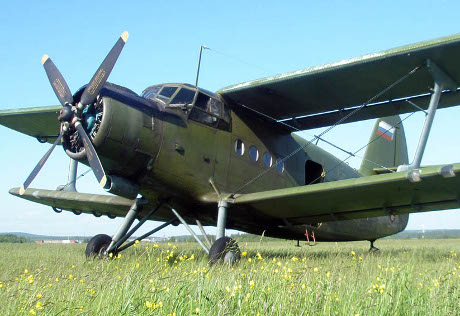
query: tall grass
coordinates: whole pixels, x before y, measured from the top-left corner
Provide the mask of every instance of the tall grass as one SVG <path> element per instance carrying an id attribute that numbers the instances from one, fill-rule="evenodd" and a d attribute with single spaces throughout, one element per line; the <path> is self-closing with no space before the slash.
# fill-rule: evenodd
<path id="1" fill-rule="evenodd" d="M 181 243 L 140 244 L 121 253 L 121 258 L 85 260 L 84 245 L 0 244 L 1 257 L 0 264 L 0 315 L 42 314 L 47 315 L 151 315 L 312 315 L 456 315 L 460 314 L 460 263 L 459 240 L 385 240 L 376 242 L 381 252 L 368 253 L 369 244 L 364 242 L 344 243 L 321 243 L 314 247 L 296 247 L 293 241 L 239 243 L 244 255 L 240 263 L 233 267 L 218 265 L 209 267 L 205 253 L 195 244 Z"/>

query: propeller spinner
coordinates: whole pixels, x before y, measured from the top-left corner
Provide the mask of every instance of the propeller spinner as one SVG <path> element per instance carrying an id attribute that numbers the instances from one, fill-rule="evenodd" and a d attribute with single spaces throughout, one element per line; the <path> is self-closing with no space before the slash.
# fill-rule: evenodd
<path id="1" fill-rule="evenodd" d="M 72 126 L 76 129 L 85 149 L 86 155 L 93 172 L 101 186 L 104 187 L 107 181 L 107 178 L 96 151 L 81 122 L 82 115 L 84 108 L 96 101 L 97 97 L 107 80 L 128 38 L 128 32 L 124 31 L 120 37 L 99 67 L 86 87 L 78 103 L 76 103 L 72 94 L 63 76 L 48 55 L 44 55 L 41 61 L 53 89 L 59 101 L 63 107 L 58 118 L 61 123 L 60 133 L 53 145 L 42 158 L 30 174 L 20 189 L 20 195 L 22 195 L 34 179 L 41 169 L 62 137 L 69 131 L 69 127 Z"/>

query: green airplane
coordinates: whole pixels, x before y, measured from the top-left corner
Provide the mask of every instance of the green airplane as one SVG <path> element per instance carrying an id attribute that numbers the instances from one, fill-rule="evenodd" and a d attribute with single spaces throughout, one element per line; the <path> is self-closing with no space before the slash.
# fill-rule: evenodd
<path id="1" fill-rule="evenodd" d="M 46 54 L 41 61 L 61 106 L 0 111 L 0 124 L 48 143 L 53 144 L 20 188 L 12 188 L 9 193 L 28 200 L 50 206 L 57 212 L 90 213 L 96 216 L 125 217 L 114 237 L 99 233 L 90 240 L 86 249 L 86 256 L 115 254 L 134 244 L 129 238 L 149 219 L 165 223 L 137 239 L 143 239 L 169 225 L 184 224 L 208 254 L 211 263 L 239 261 L 240 253 L 237 243 L 225 235 L 226 228 L 268 236 L 297 240 L 336 241 L 369 240 L 373 249 L 374 240 L 405 230 L 409 213 L 458 208 L 460 193 L 460 163 L 420 167 L 421 161 L 436 110 L 459 104 L 460 60 L 460 34 L 411 45 L 227 87 L 214 93 L 189 84 L 164 84 L 149 86 L 139 95 L 127 88 L 106 82 L 128 38 L 128 33 L 124 31 L 89 83 L 73 94 L 56 66 Z M 377 117 L 360 170 L 356 170 L 316 145 L 326 132 L 338 125 Z M 69 183 L 54 190 L 34 189 L 29 186 L 57 145 L 61 145 L 70 159 Z M 413 162 L 409 163 L 404 128 L 399 114 L 424 110 L 426 118 Z M 75 188 L 77 162 L 89 165 L 101 186 L 113 195 L 78 193 Z M 324 132 L 308 142 L 294 132 L 328 126 Z M 217 225 L 216 241 L 212 245 L 202 225 Z M 200 239 L 190 228 L 189 224 L 198 225 L 205 240 Z"/>

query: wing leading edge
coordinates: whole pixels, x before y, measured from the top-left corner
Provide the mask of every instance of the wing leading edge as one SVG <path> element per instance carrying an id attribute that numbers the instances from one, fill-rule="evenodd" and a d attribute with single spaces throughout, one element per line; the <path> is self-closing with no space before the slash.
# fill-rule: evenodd
<path id="1" fill-rule="evenodd" d="M 454 35 L 400 47 L 381 52 L 344 60 L 334 63 L 310 68 L 231 86 L 218 91 L 229 103 L 235 106 L 243 105 L 278 120 L 287 120 L 284 122 L 299 129 L 308 129 L 332 125 L 355 108 L 366 102 L 417 67 L 425 64 L 427 60 L 432 61 L 458 83 L 460 82 L 460 33 Z M 350 122 L 399 114 L 415 111 L 417 109 L 404 100 L 408 98 L 422 108 L 428 107 L 433 79 L 428 67 L 423 66 L 405 80 L 374 100 L 362 110 L 352 116 L 345 122 Z M 460 105 L 460 92 L 444 92 L 438 108 Z"/>
<path id="2" fill-rule="evenodd" d="M 14 110 L 6 110 L 0 111 L 0 124 L 17 131 L 47 142 L 52 143 L 54 142 L 60 131 L 60 124 L 57 118 L 62 107 L 63 106 L 48 106 L 42 107 L 26 108 Z"/>
<path id="3" fill-rule="evenodd" d="M 454 165 L 425 167 L 420 169 L 420 181 L 416 182 L 408 180 L 413 173 L 405 172 L 399 172 L 344 180 L 277 190 L 240 195 L 235 196 L 233 204 L 252 208 L 265 215 L 286 220 L 292 224 L 318 223 L 332 221 L 420 212 L 458 208 L 460 204 L 460 162 Z"/>
<path id="4" fill-rule="evenodd" d="M 73 211 L 77 213 L 86 213 L 99 215 L 120 216 L 125 216 L 133 202 L 134 201 L 122 197 L 107 195 L 102 195 L 63 191 L 28 188 L 23 195 L 19 195 L 19 188 L 14 188 L 9 191 L 10 194 L 41 204 L 50 206 L 57 209 L 64 210 Z"/>

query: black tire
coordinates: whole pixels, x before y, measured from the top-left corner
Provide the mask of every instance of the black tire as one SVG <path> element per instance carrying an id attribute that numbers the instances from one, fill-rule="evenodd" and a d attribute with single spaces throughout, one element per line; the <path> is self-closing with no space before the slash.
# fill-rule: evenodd
<path id="1" fill-rule="evenodd" d="M 232 265 L 236 264 L 240 260 L 241 256 L 240 250 L 236 241 L 228 237 L 221 237 L 213 243 L 208 256 L 209 262 L 211 266 L 217 263 L 224 263 Z"/>
<path id="2" fill-rule="evenodd" d="M 111 243 L 112 239 L 111 237 L 105 234 L 98 234 L 91 238 L 86 248 L 85 253 L 87 258 L 98 256 L 103 256 L 105 251 Z"/>

